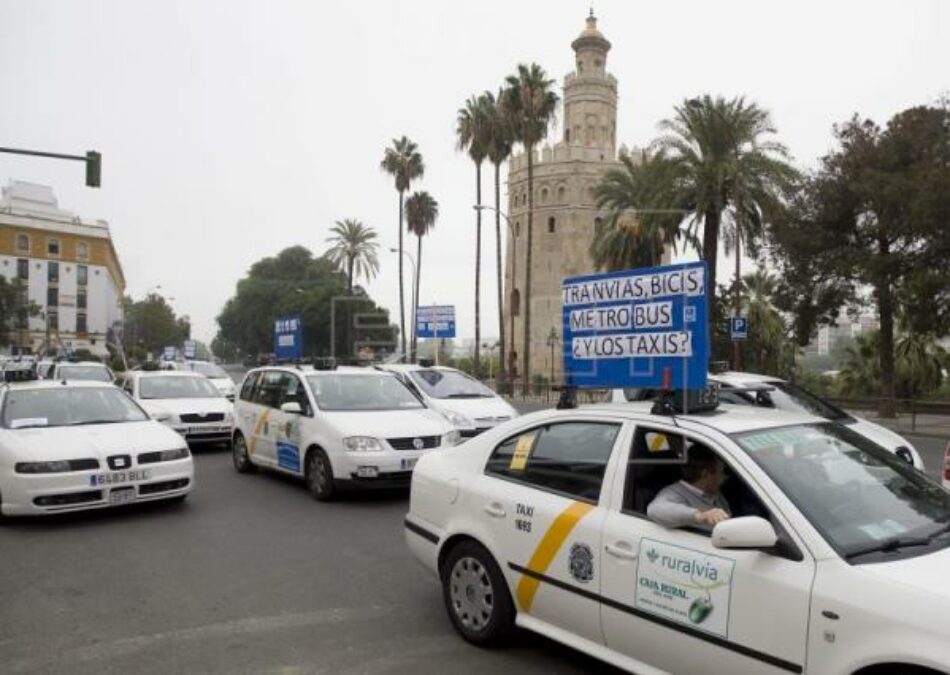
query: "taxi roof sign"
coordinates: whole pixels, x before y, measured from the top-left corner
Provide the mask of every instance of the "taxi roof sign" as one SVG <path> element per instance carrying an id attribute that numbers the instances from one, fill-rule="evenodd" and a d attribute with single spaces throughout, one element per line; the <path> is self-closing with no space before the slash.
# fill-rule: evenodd
<path id="1" fill-rule="evenodd" d="M 707 299 L 708 268 L 704 261 L 567 278 L 562 284 L 564 352 L 564 371 L 569 385 L 582 388 L 645 387 L 699 390 L 706 386 L 709 354 L 708 304 Z"/>

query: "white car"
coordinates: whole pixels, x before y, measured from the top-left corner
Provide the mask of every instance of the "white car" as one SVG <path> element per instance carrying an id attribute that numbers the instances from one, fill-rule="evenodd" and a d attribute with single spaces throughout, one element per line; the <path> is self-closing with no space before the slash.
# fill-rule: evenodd
<path id="1" fill-rule="evenodd" d="M 542 411 L 498 427 L 456 449 L 440 450 L 419 460 L 413 476 L 405 536 L 412 553 L 441 581 L 447 613 L 458 632 L 472 643 L 486 644 L 503 637 L 517 624 L 634 673 L 939 673 L 950 667 L 950 491 L 848 427 L 814 416 L 726 404 L 708 414 L 659 415 L 649 402 Z M 722 493 L 733 516 L 709 530 L 667 528 L 647 519 L 647 507 L 662 488 L 679 480 L 682 465 L 698 445 L 717 456 L 726 468 Z"/>
<path id="2" fill-rule="evenodd" d="M 133 502 L 184 499 L 193 487 L 193 462 L 187 446 L 180 436 L 150 418 L 146 412 L 118 388 L 110 384 L 71 381 L 66 383 L 46 380 L 0 385 L 0 515 L 32 515 L 100 508 Z"/>
<path id="3" fill-rule="evenodd" d="M 235 469 L 245 473 L 256 467 L 264 467 L 304 478 L 311 493 L 318 500 L 331 500 L 341 488 L 408 486 L 416 460 L 435 449 L 455 445 L 459 440 L 459 432 L 440 413 L 429 409 L 392 374 L 369 368 L 341 368 L 329 370 L 300 369 L 289 367 L 265 367 L 249 371 L 243 380 L 235 407 L 235 426 L 232 446 Z"/>
<path id="4" fill-rule="evenodd" d="M 231 401 L 235 399 L 236 389 L 234 382 L 228 374 L 218 365 L 208 361 L 192 360 L 185 362 L 185 367 L 189 370 L 196 372 L 208 378 L 221 394 Z"/>
<path id="5" fill-rule="evenodd" d="M 56 361 L 49 365 L 41 376 L 48 380 L 89 381 L 111 383 L 115 381 L 115 376 L 111 369 L 99 362 L 91 361 Z"/>
<path id="6" fill-rule="evenodd" d="M 166 424 L 181 435 L 190 443 L 226 443 L 230 441 L 233 419 L 233 406 L 205 376 L 193 372 L 164 370 L 154 371 L 129 371 L 120 381 L 120 386 L 135 399 L 153 418 Z"/>
<path id="7" fill-rule="evenodd" d="M 518 416 L 517 411 L 499 395 L 476 379 L 459 370 L 439 366 L 429 367 L 412 364 L 394 364 L 379 367 L 395 374 L 424 400 L 426 405 L 441 412 L 458 428 L 463 439 L 471 438 L 495 426 Z"/>
<path id="8" fill-rule="evenodd" d="M 741 372 L 709 373 L 708 381 L 720 385 L 720 401 L 743 405 L 753 405 L 780 410 L 816 415 L 845 425 L 895 454 L 908 463 L 923 471 L 925 467 L 920 455 L 911 443 L 896 433 L 880 425 L 850 414 L 795 384 L 773 376 Z M 638 389 L 613 389 L 608 399 L 613 402 L 652 399 L 656 391 Z"/>

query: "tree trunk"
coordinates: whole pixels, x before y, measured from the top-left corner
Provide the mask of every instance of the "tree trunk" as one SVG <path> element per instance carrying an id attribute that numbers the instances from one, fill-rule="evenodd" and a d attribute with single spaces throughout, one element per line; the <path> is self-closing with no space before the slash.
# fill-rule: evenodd
<path id="1" fill-rule="evenodd" d="M 412 319 L 413 323 L 412 352 L 412 361 L 414 364 L 417 360 L 418 337 L 417 330 L 417 314 L 419 305 L 421 282 L 421 264 L 422 260 L 421 253 L 422 236 L 417 234 L 417 249 L 416 272 Z"/>
<path id="2" fill-rule="evenodd" d="M 500 163 L 496 163 L 495 168 L 495 207 L 497 288 L 499 331 L 499 375 L 500 391 L 504 392 L 507 379 L 506 364 L 505 335 L 503 305 L 503 280 L 501 230 L 500 225 L 501 218 L 500 209 Z"/>
<path id="3" fill-rule="evenodd" d="M 477 220 L 476 224 L 475 275 L 475 340 L 473 364 L 475 378 L 480 378 L 480 275 L 481 253 L 481 227 L 482 211 L 479 207 L 476 211 Z M 476 203 L 481 207 L 481 164 L 479 161 L 476 165 Z"/>
<path id="4" fill-rule="evenodd" d="M 878 304 L 880 327 L 880 346 L 881 392 L 882 400 L 879 406 L 879 416 L 883 418 L 893 418 L 896 414 L 894 376 L 894 308 L 890 277 L 887 271 L 882 271 L 877 280 L 876 287 L 876 293 L 878 297 Z M 887 259 L 889 255 L 889 243 L 884 236 L 878 238 L 879 252 L 883 260 L 882 269 L 887 270 Z"/>
<path id="5" fill-rule="evenodd" d="M 735 253 L 736 258 L 735 263 L 734 317 L 741 317 L 741 230 L 740 230 L 737 216 L 736 230 Z M 737 339 L 733 339 L 734 350 L 733 361 L 734 359 L 733 369 L 736 371 L 741 371 L 742 342 Z M 737 201 L 737 205 L 742 203 Z"/>
<path id="6" fill-rule="evenodd" d="M 399 216 L 398 237 L 399 259 L 398 265 L 399 281 L 400 332 L 400 337 L 401 349 L 400 360 L 405 363 L 406 353 L 406 341 L 405 322 L 404 299 L 403 270 L 403 191 L 399 191 Z"/>
<path id="7" fill-rule="evenodd" d="M 528 215 L 527 226 L 525 279 L 524 300 L 524 334 L 523 357 L 523 394 L 528 397 L 531 387 L 530 355 L 531 343 L 531 296 L 533 221 L 533 145 L 526 148 L 528 163 Z"/>
<path id="8" fill-rule="evenodd" d="M 716 210 L 708 210 L 704 215 L 703 250 L 703 260 L 707 262 L 709 277 L 706 281 L 707 298 L 710 320 L 710 340 L 713 332 L 712 327 L 723 319 L 715 303 L 716 278 L 720 217 L 720 213 Z M 710 358 L 715 359 L 717 355 L 710 352 Z"/>

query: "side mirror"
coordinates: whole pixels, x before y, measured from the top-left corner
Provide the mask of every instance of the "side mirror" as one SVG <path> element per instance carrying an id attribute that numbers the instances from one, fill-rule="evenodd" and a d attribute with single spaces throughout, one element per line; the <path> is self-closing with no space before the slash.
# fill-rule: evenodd
<path id="1" fill-rule="evenodd" d="M 747 516 L 728 519 L 717 524 L 714 528 L 712 534 L 712 543 L 714 547 L 723 549 L 762 548 L 769 548 L 776 544 L 778 537 L 770 522 L 758 516 Z"/>
<path id="2" fill-rule="evenodd" d="M 286 403 L 281 404 L 280 409 L 283 412 L 290 414 L 300 415 L 304 413 L 299 403 L 295 401 L 285 402 Z"/>
<path id="3" fill-rule="evenodd" d="M 163 412 L 154 412 L 150 414 L 151 419 L 160 422 L 168 422 L 171 418 L 170 414 L 166 412 L 162 411 Z"/>

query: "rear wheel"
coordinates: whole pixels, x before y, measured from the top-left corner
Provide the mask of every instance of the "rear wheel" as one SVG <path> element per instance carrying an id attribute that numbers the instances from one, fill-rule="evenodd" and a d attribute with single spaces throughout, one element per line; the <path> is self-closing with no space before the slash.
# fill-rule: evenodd
<path id="1" fill-rule="evenodd" d="M 256 467 L 254 466 L 249 457 L 246 441 L 242 434 L 236 433 L 232 442 L 232 457 L 235 469 L 240 473 L 249 473 L 254 471 Z"/>
<path id="2" fill-rule="evenodd" d="M 319 449 L 314 449 L 307 456 L 305 471 L 305 477 L 306 485 L 313 498 L 319 501 L 329 501 L 335 498 L 337 493 L 333 477 L 332 466 L 324 451 Z"/>
<path id="3" fill-rule="evenodd" d="M 464 541 L 456 546 L 449 552 L 442 569 L 443 596 L 449 616 L 456 629 L 465 640 L 477 645 L 497 644 L 510 636 L 513 630 L 515 611 L 504 577 L 490 553 L 485 548 L 473 541 Z"/>

